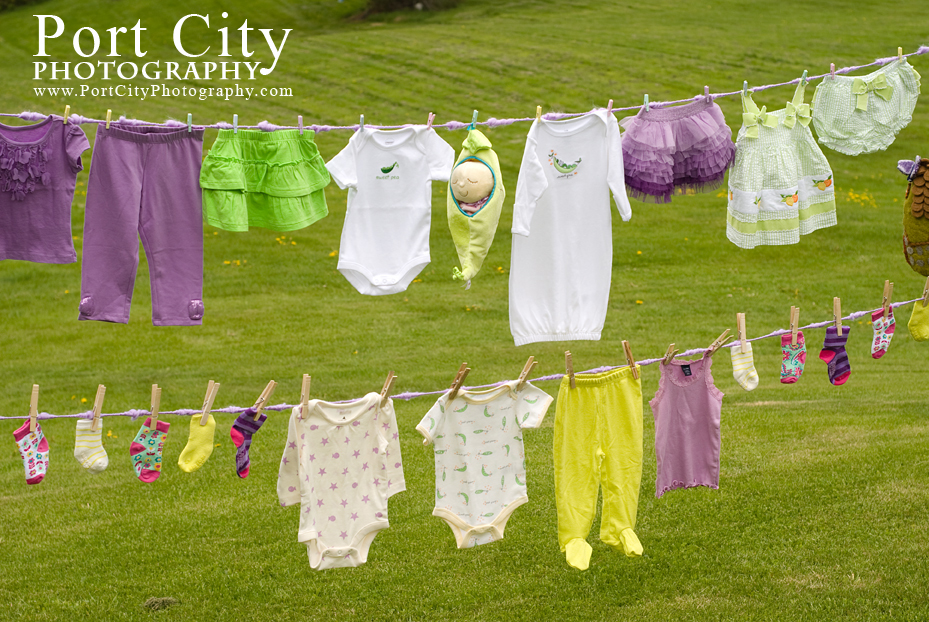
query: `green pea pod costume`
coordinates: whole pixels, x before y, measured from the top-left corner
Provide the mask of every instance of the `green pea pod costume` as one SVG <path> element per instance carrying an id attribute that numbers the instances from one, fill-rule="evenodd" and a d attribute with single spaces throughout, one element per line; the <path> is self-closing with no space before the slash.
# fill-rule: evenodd
<path id="1" fill-rule="evenodd" d="M 463 148 L 455 164 L 455 168 L 467 160 L 475 160 L 487 166 L 493 175 L 494 185 L 487 201 L 477 212 L 470 216 L 461 209 L 449 185 L 447 193 L 447 212 L 450 231 L 461 263 L 461 269 L 453 268 L 453 278 L 470 284 L 470 280 L 479 272 L 492 243 L 501 213 L 505 197 L 505 191 L 497 154 L 491 149 L 492 144 L 479 130 L 470 130 L 466 139 L 462 144 Z"/>
<path id="2" fill-rule="evenodd" d="M 903 245 L 904 255 L 911 268 L 922 276 L 929 276 L 929 159 L 921 158 L 915 161 L 901 161 L 898 167 L 901 171 L 908 172 L 909 183 L 907 187 L 903 208 Z"/>

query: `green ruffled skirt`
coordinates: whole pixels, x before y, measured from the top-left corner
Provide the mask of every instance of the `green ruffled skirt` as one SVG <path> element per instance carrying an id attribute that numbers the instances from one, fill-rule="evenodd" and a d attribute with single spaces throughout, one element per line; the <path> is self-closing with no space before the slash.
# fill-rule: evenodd
<path id="1" fill-rule="evenodd" d="M 307 226 L 328 215 L 324 192 L 331 179 L 315 144 L 313 131 L 283 130 L 268 132 L 257 130 L 220 130 L 216 141 L 204 160 L 199 178 L 202 191 L 204 219 L 208 224 L 229 231 L 247 231 L 251 225 L 281 231 L 293 231 Z"/>

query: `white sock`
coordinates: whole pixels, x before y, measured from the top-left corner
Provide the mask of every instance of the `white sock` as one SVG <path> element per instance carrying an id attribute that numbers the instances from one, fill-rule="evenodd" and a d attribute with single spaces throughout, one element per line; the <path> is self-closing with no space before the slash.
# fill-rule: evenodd
<path id="1" fill-rule="evenodd" d="M 759 378 L 753 364 L 753 355 L 750 343 L 746 343 L 746 352 L 742 353 L 740 345 L 737 343 L 734 347 L 730 348 L 733 371 L 733 375 L 735 379 L 743 389 L 750 391 L 756 388 L 759 382 Z"/>
<path id="2" fill-rule="evenodd" d="M 74 455 L 81 465 L 91 473 L 95 474 L 104 471 L 108 465 L 108 458 L 101 440 L 102 424 L 100 430 L 92 431 L 93 420 L 79 419 L 77 422 Z"/>

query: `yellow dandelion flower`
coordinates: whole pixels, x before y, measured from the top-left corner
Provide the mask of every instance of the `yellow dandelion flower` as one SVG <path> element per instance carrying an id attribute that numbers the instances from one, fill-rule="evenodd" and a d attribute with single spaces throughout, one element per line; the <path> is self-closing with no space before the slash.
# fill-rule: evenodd
<path id="1" fill-rule="evenodd" d="M 218 443 L 217 444 L 216 442 L 215 447 L 219 447 L 222 445 Z"/>
<path id="2" fill-rule="evenodd" d="M 641 300 L 636 300 L 635 303 L 640 305 L 645 303 Z"/>
<path id="3" fill-rule="evenodd" d="M 642 253 L 643 252 L 639 250 L 638 252 L 637 250 L 637 255 L 641 255 Z"/>
<path id="4" fill-rule="evenodd" d="M 328 256 L 330 257 L 334 257 L 336 256 L 338 252 L 337 250 L 332 250 L 334 251 L 330 252 Z"/>
<path id="5" fill-rule="evenodd" d="M 64 293 L 67 294 L 69 293 L 69 290 L 64 290 Z"/>
<path id="6" fill-rule="evenodd" d="M 423 280 L 418 278 L 413 280 L 413 283 L 418 283 L 423 282 L 421 281 Z"/>
<path id="7" fill-rule="evenodd" d="M 83 398 L 82 396 L 81 400 L 80 400 L 82 404 L 87 402 L 87 398 Z"/>
<path id="8" fill-rule="evenodd" d="M 224 265 L 231 265 L 231 261 L 227 260 L 224 260 Z"/>

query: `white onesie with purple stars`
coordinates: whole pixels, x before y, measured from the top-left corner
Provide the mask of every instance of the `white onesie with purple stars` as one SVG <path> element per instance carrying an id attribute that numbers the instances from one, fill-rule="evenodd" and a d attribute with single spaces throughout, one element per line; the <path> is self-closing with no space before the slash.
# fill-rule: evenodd
<path id="1" fill-rule="evenodd" d="M 299 503 L 301 509 L 298 541 L 306 543 L 311 567 L 318 570 L 358 566 L 366 561 L 369 547 L 378 531 L 388 527 L 387 501 L 390 496 L 405 489 L 398 432 L 392 400 L 382 407 L 379 393 L 371 393 L 359 399 L 345 404 L 311 400 L 308 404 L 307 412 L 302 418 L 299 406 L 293 409 L 289 423 L 287 441 L 279 470 L 278 495 L 282 507 Z"/>
<path id="2" fill-rule="evenodd" d="M 436 503 L 433 514 L 443 519 L 454 533 L 458 548 L 468 548 L 502 539 L 507 521 L 517 507 L 527 502 L 525 459 L 522 430 L 539 426 L 553 398 L 527 382 L 516 391 L 517 381 L 512 381 L 485 391 L 460 390 L 452 402 L 448 404 L 448 394 L 442 395 L 416 428 L 435 447 Z"/>

